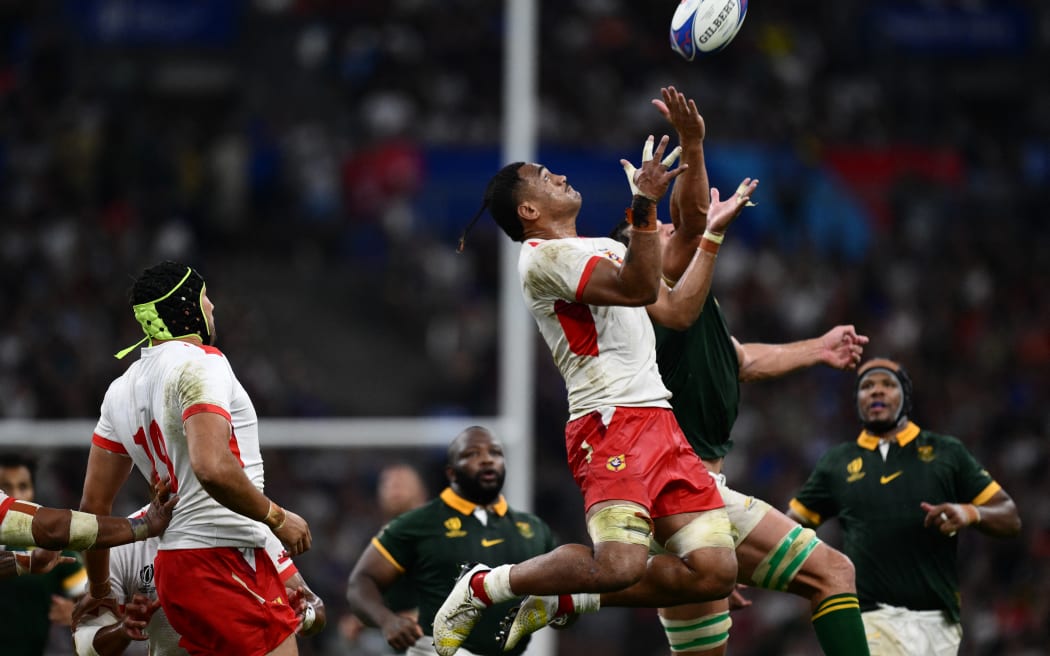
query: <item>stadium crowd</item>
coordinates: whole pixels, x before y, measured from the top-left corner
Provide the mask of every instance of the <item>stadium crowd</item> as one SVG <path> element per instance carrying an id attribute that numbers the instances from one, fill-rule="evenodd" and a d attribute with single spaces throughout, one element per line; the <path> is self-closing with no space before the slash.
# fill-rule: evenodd
<path id="1" fill-rule="evenodd" d="M 480 225 L 461 256 L 454 252 L 459 230 L 480 203 L 484 176 L 435 185 L 449 169 L 493 168 L 501 132 L 501 3 L 478 1 L 229 0 L 229 15 L 178 35 L 154 32 L 145 18 L 114 22 L 112 12 L 126 3 L 85 2 L 98 16 L 51 1 L 3 3 L 0 17 L 0 418 L 94 418 L 107 383 L 127 366 L 111 355 L 139 338 L 120 293 L 142 266 L 160 257 L 192 259 L 224 301 L 216 308 L 220 347 L 232 359 L 261 416 L 485 415 L 497 410 L 497 269 L 494 227 Z M 867 352 L 906 361 L 917 386 L 914 416 L 960 438 L 1018 502 L 1025 529 L 1016 541 L 962 540 L 964 655 L 1039 655 L 1050 641 L 1050 372 L 1050 235 L 1044 218 L 1050 199 L 1050 8 L 1038 2 L 918 2 L 910 13 L 882 1 L 752 3 L 745 28 L 727 52 L 688 64 L 671 53 L 665 35 L 673 5 L 610 0 L 541 1 L 540 136 L 542 147 L 611 152 L 608 179 L 621 189 L 615 158 L 634 152 L 639 136 L 664 129 L 648 103 L 662 85 L 675 83 L 700 101 L 708 126 L 713 184 L 725 186 L 752 173 L 763 180 L 752 227 L 746 213 L 723 248 L 713 287 L 738 338 L 788 342 L 849 322 L 872 338 Z M 850 375 L 816 369 L 783 381 L 747 386 L 727 476 L 765 500 L 784 507 L 828 446 L 857 436 Z M 282 449 L 268 457 L 267 487 L 294 508 L 307 509 L 316 545 L 299 567 L 337 618 L 349 569 L 379 523 L 372 492 L 378 465 L 402 453 Z M 536 510 L 567 542 L 586 538 L 563 454 L 564 388 L 546 353 L 538 348 Z M 754 593 L 755 606 L 735 615 L 732 648 L 736 655 L 812 653 L 812 639 L 798 601 Z M 561 634 L 561 653 L 659 654 L 666 648 L 653 612 L 609 609 Z M 80 450 L 41 451 L 40 498 L 49 505 L 77 505 L 88 442 Z M 306 654 L 353 654 L 333 627 L 307 644 Z M 439 471 L 442 454 L 419 450 L 420 471 Z M 154 0 L 143 5 L 161 13 L 177 3 Z"/>

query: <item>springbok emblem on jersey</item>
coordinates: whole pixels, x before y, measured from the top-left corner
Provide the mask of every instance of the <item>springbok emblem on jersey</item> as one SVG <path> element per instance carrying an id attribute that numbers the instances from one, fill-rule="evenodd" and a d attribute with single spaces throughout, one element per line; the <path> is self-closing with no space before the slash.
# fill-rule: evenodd
<path id="1" fill-rule="evenodd" d="M 519 521 L 515 523 L 517 528 L 519 532 L 523 537 L 527 539 L 531 539 L 534 535 L 534 531 L 531 525 L 527 522 Z"/>
<path id="2" fill-rule="evenodd" d="M 933 451 L 933 446 L 929 445 L 926 445 L 917 447 L 918 457 L 922 462 L 932 462 L 936 457 Z"/>

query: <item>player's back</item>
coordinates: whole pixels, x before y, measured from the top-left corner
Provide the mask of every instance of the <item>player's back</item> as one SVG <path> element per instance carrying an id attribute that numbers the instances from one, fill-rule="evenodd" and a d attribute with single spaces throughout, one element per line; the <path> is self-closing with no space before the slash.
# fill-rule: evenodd
<path id="1" fill-rule="evenodd" d="M 220 414 L 232 425 L 228 446 L 256 487 L 263 489 L 263 466 L 259 446 L 256 414 L 248 396 L 220 350 L 184 341 L 171 341 L 141 350 L 141 358 L 109 386 L 93 440 L 96 446 L 130 456 L 141 473 L 148 479 L 155 473 L 162 479 L 172 481 L 172 489 L 180 498 L 169 526 L 162 538 L 160 549 L 208 548 L 218 546 L 255 547 L 264 545 L 266 532 L 260 523 L 226 509 L 206 492 L 193 472 L 183 423 L 193 415 L 204 412 Z"/>

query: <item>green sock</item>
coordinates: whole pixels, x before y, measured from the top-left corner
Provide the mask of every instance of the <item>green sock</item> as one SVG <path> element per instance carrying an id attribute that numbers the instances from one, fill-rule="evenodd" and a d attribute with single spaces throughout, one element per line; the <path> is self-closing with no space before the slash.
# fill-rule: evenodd
<path id="1" fill-rule="evenodd" d="M 817 637 L 825 655 L 830 656 L 870 656 L 857 596 L 853 594 L 838 594 L 824 598 L 812 615 L 812 620 Z"/>

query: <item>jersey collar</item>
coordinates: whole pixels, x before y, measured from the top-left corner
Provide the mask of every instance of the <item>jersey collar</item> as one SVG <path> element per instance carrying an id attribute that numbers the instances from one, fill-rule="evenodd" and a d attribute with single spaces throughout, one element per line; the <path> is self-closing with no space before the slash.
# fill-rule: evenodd
<path id="1" fill-rule="evenodd" d="M 469 515 L 473 513 L 475 509 L 480 506 L 458 495 L 448 486 L 441 492 L 440 497 L 442 501 L 454 509 L 465 515 Z M 504 516 L 508 510 L 508 505 L 504 497 L 500 495 L 499 500 L 489 508 L 499 516 Z"/>
<path id="2" fill-rule="evenodd" d="M 920 428 L 910 420 L 903 429 L 895 435 L 898 445 L 902 447 L 914 440 L 920 432 Z M 857 439 L 857 442 L 860 447 L 873 451 L 877 448 L 880 441 L 879 437 L 871 434 L 865 430 L 860 435 Z"/>

